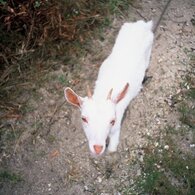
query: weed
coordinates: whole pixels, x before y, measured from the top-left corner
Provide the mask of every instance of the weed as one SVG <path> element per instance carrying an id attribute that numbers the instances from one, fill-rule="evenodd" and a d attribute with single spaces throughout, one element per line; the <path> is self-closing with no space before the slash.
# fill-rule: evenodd
<path id="1" fill-rule="evenodd" d="M 59 82 L 65 86 L 69 83 L 68 82 L 65 77 L 64 75 L 59 75 L 58 78 Z"/>
<path id="2" fill-rule="evenodd" d="M 175 147 L 174 149 L 174 143 L 171 147 L 172 150 L 168 151 L 164 150 L 160 153 L 158 148 L 144 158 L 144 163 L 142 172 L 143 172 L 142 176 L 138 177 L 136 184 L 136 191 L 140 194 L 169 194 L 173 195 L 182 194 L 193 194 L 195 191 L 194 182 L 195 184 L 195 165 L 193 157 L 185 155 L 181 155 L 179 150 Z"/>
<path id="3" fill-rule="evenodd" d="M 32 105 L 28 104 L 27 105 L 23 105 L 21 108 L 21 112 L 23 116 L 24 115 L 28 113 L 32 113 L 35 109 Z"/>
<path id="4" fill-rule="evenodd" d="M 35 3 L 34 7 L 37 8 L 39 8 L 41 6 L 41 2 L 36 0 Z"/>
<path id="5" fill-rule="evenodd" d="M 6 1 L 2 0 L 0 0 L 0 4 L 1 4 L 5 5 L 6 3 Z"/>
<path id="6" fill-rule="evenodd" d="M 139 185 L 142 190 L 143 188 L 143 194 L 147 193 L 152 194 L 166 194 L 177 195 L 178 193 L 177 189 L 172 186 L 167 179 L 163 173 L 157 170 L 154 170 L 145 174 L 145 178 L 143 180 L 139 181 L 138 182 L 138 187 Z"/>
<path id="7" fill-rule="evenodd" d="M 47 153 L 43 150 L 36 150 L 32 153 L 34 154 L 34 158 L 45 157 Z"/>
<path id="8" fill-rule="evenodd" d="M 8 170 L 1 170 L 0 173 L 0 183 L 4 182 L 8 182 L 8 181 L 12 183 L 17 183 L 23 181 L 22 177 L 18 174 L 12 172 Z"/>
<path id="9" fill-rule="evenodd" d="M 187 95 L 194 100 L 195 100 L 195 88 L 191 88 L 188 92 Z"/>
<path id="10" fill-rule="evenodd" d="M 53 135 L 49 134 L 47 137 L 48 142 L 52 144 L 56 141 L 56 137 Z"/>
<path id="11" fill-rule="evenodd" d="M 8 148 L 6 149 L 13 147 L 13 143 L 18 139 L 21 134 L 23 130 L 21 129 L 16 129 L 16 130 L 11 127 L 12 126 L 7 125 L 6 127 L 0 128 L 0 153 L 3 149 Z"/>
<path id="12" fill-rule="evenodd" d="M 35 118 L 35 120 L 33 124 L 31 124 L 31 127 L 35 130 L 32 132 L 32 136 L 33 135 L 37 134 L 38 130 L 40 130 L 43 126 L 43 124 L 42 119 L 39 119 Z"/>
<path id="13" fill-rule="evenodd" d="M 184 102 L 179 106 L 178 111 L 179 111 L 181 116 L 180 117 L 180 121 L 185 124 L 192 128 L 195 128 L 195 110 L 194 108 L 189 106 L 187 103 Z"/>
<path id="14" fill-rule="evenodd" d="M 182 88 L 183 87 L 181 92 L 183 99 L 182 97 L 182 101 L 178 105 L 178 110 L 180 114 L 180 121 L 193 129 L 195 128 L 195 108 L 194 110 L 195 104 L 194 105 L 195 97 L 195 75 L 194 68 L 195 62 L 195 54 L 191 52 L 189 53 L 188 51 L 188 54 L 190 57 L 189 67 L 184 78 L 184 80 L 181 84 Z"/>

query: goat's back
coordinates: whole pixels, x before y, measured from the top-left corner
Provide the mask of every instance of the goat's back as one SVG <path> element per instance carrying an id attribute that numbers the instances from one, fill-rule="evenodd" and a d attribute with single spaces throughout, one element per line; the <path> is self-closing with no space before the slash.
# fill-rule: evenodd
<path id="1" fill-rule="evenodd" d="M 152 45 L 153 39 L 152 25 L 152 21 L 149 22 L 139 21 L 135 23 L 126 23 L 122 26 L 117 38 L 111 54 L 103 63 L 100 69 L 94 92 L 94 97 L 102 98 L 106 98 L 108 94 L 109 90 L 113 88 L 113 99 L 118 95 L 127 82 L 130 86 L 129 89 L 129 93 L 126 98 L 128 102 L 139 92 L 142 86 L 142 82 L 145 74 L 145 70 L 147 69 L 149 62 Z"/>

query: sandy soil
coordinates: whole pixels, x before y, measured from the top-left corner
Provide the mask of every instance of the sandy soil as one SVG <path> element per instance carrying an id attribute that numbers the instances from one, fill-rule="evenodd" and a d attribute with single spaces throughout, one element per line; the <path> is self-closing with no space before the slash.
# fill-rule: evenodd
<path id="1" fill-rule="evenodd" d="M 124 18 L 113 21 L 112 28 L 108 29 L 104 32 L 105 41 L 93 40 L 91 51 L 80 59 L 80 69 L 72 72 L 64 71 L 65 64 L 61 63 L 61 69 L 50 73 L 48 76 L 48 81 L 45 86 L 36 90 L 38 95 L 30 97 L 27 104 L 33 110 L 26 113 L 22 121 L 14 122 L 14 129 L 21 129 L 23 132 L 14 146 L 14 150 L 12 154 L 8 156 L 4 155 L 2 163 L 4 167 L 11 167 L 11 170 L 20 174 L 24 180 L 14 185 L 8 183 L 0 187 L 0 194 L 27 195 L 46 195 L 50 194 L 61 195 L 69 195 L 78 194 L 82 195 L 100 194 L 104 195 L 117 194 L 124 188 L 134 182 L 134 178 L 141 174 L 140 162 L 142 162 L 145 154 L 143 148 L 149 143 L 145 136 L 150 136 L 154 140 L 167 125 L 171 124 L 177 127 L 180 123 L 172 105 L 172 95 L 179 93 L 181 78 L 186 69 L 189 59 L 185 52 L 186 49 L 190 50 L 195 47 L 195 29 L 190 20 L 194 17 L 195 3 L 193 0 L 172 0 L 172 1 L 155 35 L 155 42 L 153 48 L 150 66 L 147 75 L 152 77 L 146 83 L 140 94 L 130 103 L 122 126 L 120 143 L 117 153 L 111 154 L 106 154 L 99 158 L 93 158 L 90 154 L 84 133 L 81 127 L 79 116 L 79 111 L 64 102 L 63 91 L 63 86 L 56 82 L 55 77 L 62 74 L 68 80 L 67 84 L 73 87 L 79 94 L 84 95 L 86 93 L 84 89 L 88 82 L 92 88 L 95 81 L 99 66 L 104 58 L 108 55 L 113 45 L 113 42 L 119 29 L 123 22 L 130 21 L 134 21 L 145 18 L 148 20 L 152 19 L 156 20 L 160 14 L 166 2 L 166 1 L 151 0 L 149 1 L 140 1 L 132 8 L 128 18 Z M 23 94 L 17 101 L 23 101 L 30 94 Z M 78 73 L 80 82 L 77 83 L 77 77 Z"/>

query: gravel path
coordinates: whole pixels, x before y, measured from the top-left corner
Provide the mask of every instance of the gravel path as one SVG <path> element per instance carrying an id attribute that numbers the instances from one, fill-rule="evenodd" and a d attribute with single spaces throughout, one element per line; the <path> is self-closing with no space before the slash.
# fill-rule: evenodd
<path id="1" fill-rule="evenodd" d="M 99 158 L 92 158 L 89 152 L 85 137 L 79 121 L 79 110 L 74 109 L 65 102 L 62 93 L 62 88 L 57 88 L 54 80 L 48 80 L 44 88 L 39 88 L 39 98 L 30 98 L 29 105 L 34 108 L 33 112 L 27 113 L 23 121 L 19 123 L 15 124 L 15 128 L 20 128 L 25 130 L 15 147 L 15 152 L 8 158 L 6 166 L 21 174 L 24 180 L 15 185 L 9 184 L 0 189 L 0 193 L 5 194 L 53 195 L 71 195 L 76 194 L 83 195 L 100 194 L 105 195 L 116 194 L 127 186 L 133 183 L 135 178 L 141 174 L 140 162 L 142 162 L 145 154 L 144 149 L 148 144 L 148 139 L 145 137 L 149 136 L 154 140 L 159 134 L 168 124 L 172 124 L 178 127 L 180 123 L 172 105 L 172 96 L 179 92 L 181 79 L 187 67 L 190 58 L 185 52 L 195 48 L 195 28 L 192 24 L 191 19 L 195 17 L 195 2 L 192 0 L 172 0 L 172 1 L 155 35 L 155 42 L 153 48 L 150 66 L 147 75 L 151 77 L 146 83 L 141 92 L 129 105 L 122 127 L 120 144 L 117 153 L 113 154 L 107 154 Z M 92 44 L 93 46 L 90 52 L 80 60 L 81 69 L 78 70 L 80 75 L 80 82 L 74 88 L 80 95 L 85 95 L 83 88 L 88 82 L 93 87 L 98 70 L 99 65 L 108 54 L 113 45 L 113 41 L 119 29 L 123 22 L 146 18 L 148 20 L 152 19 L 156 20 L 160 14 L 166 1 L 149 0 L 151 1 L 141 1 L 132 8 L 128 18 L 113 21 L 112 28 L 104 31 L 105 41 L 94 40 Z M 61 69 L 52 73 L 48 76 L 66 75 L 70 83 L 76 82 L 75 73 L 67 73 L 63 71 L 63 64 Z"/>

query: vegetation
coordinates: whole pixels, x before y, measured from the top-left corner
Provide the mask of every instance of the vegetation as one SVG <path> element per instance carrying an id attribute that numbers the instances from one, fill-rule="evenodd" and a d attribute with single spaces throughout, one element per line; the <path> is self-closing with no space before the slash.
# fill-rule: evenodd
<path id="1" fill-rule="evenodd" d="M 7 170 L 3 170 L 5 171 L 0 171 L 0 184 L 3 182 L 7 182 L 16 183 L 22 181 L 22 177 L 18 174 L 13 173 Z"/>
<path id="2" fill-rule="evenodd" d="M 58 69 L 60 64 L 67 66 L 66 70 L 78 68 L 73 65 L 80 55 L 87 51 L 90 46 L 88 46 L 89 39 L 95 36 L 95 34 L 105 27 L 109 25 L 112 18 L 117 15 L 120 16 L 124 15 L 132 0 L 99 0 L 101 1 L 93 0 L 90 1 L 84 0 L 73 1 L 69 0 L 62 0 L 58 1 L 50 0 L 46 1 L 40 0 L 34 0 L 30 1 L 26 0 L 0 0 L 0 50 L 2 51 L 0 55 L 0 76 L 0 106 L 5 113 L 0 118 L 19 116 L 20 111 L 19 106 L 15 101 L 22 90 L 33 91 L 36 87 L 30 84 L 31 82 L 38 84 L 44 79 L 43 75 L 53 69 Z M 65 79 L 59 77 L 60 82 L 66 83 Z"/>
<path id="3" fill-rule="evenodd" d="M 182 194 L 190 195 L 195 194 L 195 157 L 194 153 L 195 141 L 195 111 L 194 106 L 195 98 L 194 94 L 195 86 L 195 66 L 194 55 L 190 55 L 190 63 L 187 71 L 181 84 L 181 89 L 180 93 L 174 96 L 173 100 L 176 105 L 179 116 L 181 123 L 179 128 L 169 126 L 161 131 L 162 139 L 159 135 L 159 142 L 157 146 L 158 147 L 154 147 L 154 139 L 153 141 L 150 139 L 151 144 L 147 147 L 148 152 L 145 155 L 144 161 L 141 165 L 142 169 L 142 175 L 137 178 L 135 184 L 123 189 L 122 192 L 125 194 L 150 194 L 154 195 L 159 194 L 169 194 L 173 195 Z M 183 148 L 182 145 L 186 145 L 187 146 Z"/>

